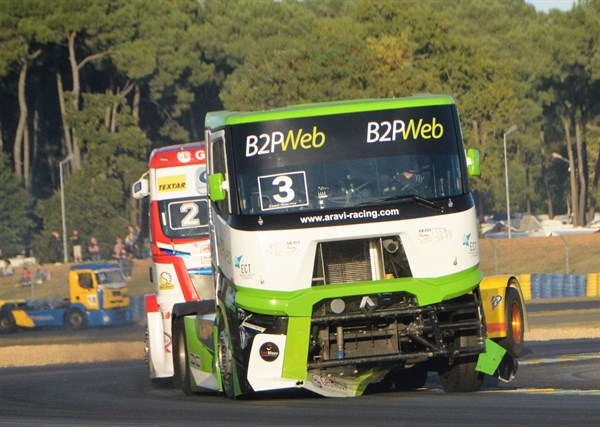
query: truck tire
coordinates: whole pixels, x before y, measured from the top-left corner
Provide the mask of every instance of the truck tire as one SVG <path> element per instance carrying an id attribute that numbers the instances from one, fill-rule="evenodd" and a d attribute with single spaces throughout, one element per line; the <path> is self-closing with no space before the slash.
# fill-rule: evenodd
<path id="1" fill-rule="evenodd" d="M 66 325 L 69 330 L 76 331 L 84 329 L 87 327 L 87 321 L 85 313 L 78 309 L 71 309 L 67 311 L 65 317 L 65 321 Z"/>
<path id="2" fill-rule="evenodd" d="M 396 390 L 401 391 L 415 390 L 424 386 L 427 380 L 428 372 L 427 363 L 419 363 L 407 369 L 400 369 L 393 372 L 393 380 Z"/>
<path id="3" fill-rule="evenodd" d="M 11 333 L 16 331 L 16 323 L 13 314 L 9 311 L 0 311 L 0 334 L 6 334 Z"/>
<path id="4" fill-rule="evenodd" d="M 173 341 L 172 345 L 174 374 L 173 378 L 173 382 L 177 388 L 181 388 L 185 395 L 191 395 L 192 393 L 187 346 L 185 336 L 185 328 L 183 318 L 173 318 L 172 331 Z"/>
<path id="5" fill-rule="evenodd" d="M 218 320 L 218 342 L 217 359 L 219 366 L 219 371 L 222 383 L 223 391 L 226 397 L 230 399 L 235 399 L 234 387 L 233 383 L 234 379 L 233 370 L 233 357 L 231 349 L 230 340 L 227 333 L 224 321 L 221 315 Z"/>
<path id="6" fill-rule="evenodd" d="M 474 392 L 480 389 L 485 375 L 476 370 L 478 356 L 468 356 L 455 359 L 452 364 L 442 362 L 438 369 L 438 374 L 443 390 L 448 393 L 463 392 Z M 468 347 L 471 342 L 478 340 L 476 336 L 458 337 L 461 341 L 465 341 Z"/>
<path id="7" fill-rule="evenodd" d="M 499 340 L 497 343 L 507 350 L 512 356 L 517 357 L 521 354 L 524 344 L 524 328 L 523 303 L 517 291 L 512 288 L 508 288 L 506 293 L 505 308 L 506 312 L 505 317 L 507 336 Z"/>

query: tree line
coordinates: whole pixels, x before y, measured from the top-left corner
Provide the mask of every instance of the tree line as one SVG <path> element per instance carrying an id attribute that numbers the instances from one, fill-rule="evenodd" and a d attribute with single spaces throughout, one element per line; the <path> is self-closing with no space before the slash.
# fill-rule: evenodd
<path id="1" fill-rule="evenodd" d="M 586 225 L 596 213 L 600 169 L 600 53 L 600 0 L 580 0 L 569 12 L 540 13 L 521 0 L 262 0 L 0 0 L 0 250 L 13 255 L 32 244 L 43 257 L 51 231 L 61 229 L 60 173 L 63 169 L 67 229 L 78 229 L 83 236 L 95 235 L 107 245 L 129 224 L 144 222 L 142 207 L 130 198 L 130 185 L 146 170 L 148 154 L 154 147 L 203 139 L 204 114 L 215 109 L 256 110 L 302 103 L 348 99 L 400 97 L 423 92 L 450 94 L 458 103 L 466 146 L 481 151 L 482 176 L 472 182 L 480 215 L 505 213 L 503 136 L 514 124 L 518 130 L 507 136 L 511 210 L 532 213 L 571 213 L 575 225 Z"/>

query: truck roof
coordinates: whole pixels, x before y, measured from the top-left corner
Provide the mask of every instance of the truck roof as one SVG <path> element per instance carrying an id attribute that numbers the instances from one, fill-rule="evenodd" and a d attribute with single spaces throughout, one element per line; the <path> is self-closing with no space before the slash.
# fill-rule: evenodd
<path id="1" fill-rule="evenodd" d="M 204 164 L 206 156 L 205 153 L 204 142 L 193 142 L 191 143 L 181 144 L 155 148 L 150 155 L 149 168 L 163 168 L 184 165 Z"/>
<path id="2" fill-rule="evenodd" d="M 220 111 L 207 113 L 205 120 L 206 127 L 210 129 L 217 129 L 228 125 L 232 125 L 290 118 L 311 117 L 336 114 L 404 108 L 419 107 L 439 105 L 455 105 L 453 98 L 447 95 L 417 94 L 409 97 L 384 99 L 369 99 L 329 102 L 320 103 L 304 104 L 270 110 L 251 112 Z"/>
<path id="3" fill-rule="evenodd" d="M 70 267 L 70 271 L 88 270 L 92 270 L 96 271 L 97 270 L 116 269 L 120 269 L 120 266 L 118 264 L 98 263 L 88 263 L 90 264 L 85 264 L 75 265 Z"/>

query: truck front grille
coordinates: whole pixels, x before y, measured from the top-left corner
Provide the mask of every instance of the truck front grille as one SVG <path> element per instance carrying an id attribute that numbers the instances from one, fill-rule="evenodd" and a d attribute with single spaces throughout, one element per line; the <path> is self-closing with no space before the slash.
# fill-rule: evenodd
<path id="1" fill-rule="evenodd" d="M 357 240 L 346 242 L 327 242 L 320 245 L 324 262 L 325 283 L 345 283 L 372 280 L 372 272 L 370 262 L 369 248 L 367 240 Z"/>
<path id="2" fill-rule="evenodd" d="M 322 242 L 317 245 L 312 281 L 314 286 L 333 284 L 372 281 L 388 278 L 413 277 L 400 239 L 397 235 L 375 238 L 328 242 Z"/>

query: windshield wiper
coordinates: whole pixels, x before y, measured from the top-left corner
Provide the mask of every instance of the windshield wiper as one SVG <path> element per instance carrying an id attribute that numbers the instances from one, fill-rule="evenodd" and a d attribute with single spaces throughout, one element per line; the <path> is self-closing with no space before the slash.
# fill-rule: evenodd
<path id="1" fill-rule="evenodd" d="M 397 195 L 386 198 L 382 199 L 381 202 L 402 201 L 413 201 L 424 206 L 434 209 L 440 212 L 444 212 L 444 207 L 439 205 L 432 201 L 417 195 Z"/>

